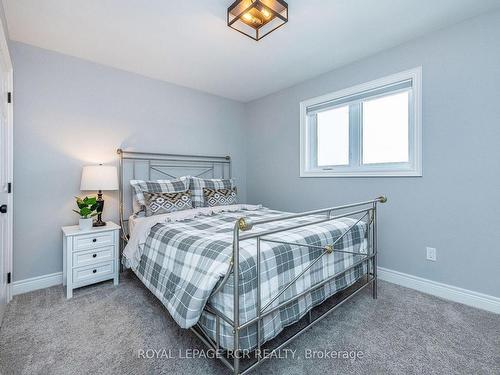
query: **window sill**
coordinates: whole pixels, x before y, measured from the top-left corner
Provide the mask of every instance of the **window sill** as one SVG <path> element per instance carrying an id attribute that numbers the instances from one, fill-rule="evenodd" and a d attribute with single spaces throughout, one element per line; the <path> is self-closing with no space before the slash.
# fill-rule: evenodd
<path id="1" fill-rule="evenodd" d="M 334 177 L 365 177 L 422 177 L 422 171 L 415 170 L 387 171 L 383 171 L 379 170 L 375 171 L 335 171 L 313 170 L 306 171 L 300 171 L 300 178 L 310 178 L 327 177 L 331 178 Z"/>

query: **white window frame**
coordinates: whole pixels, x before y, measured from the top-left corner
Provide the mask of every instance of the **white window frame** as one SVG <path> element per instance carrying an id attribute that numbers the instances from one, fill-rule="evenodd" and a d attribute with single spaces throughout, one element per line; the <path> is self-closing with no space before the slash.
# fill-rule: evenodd
<path id="1" fill-rule="evenodd" d="M 335 92 L 300 102 L 300 177 L 418 177 L 422 176 L 422 67 L 412 69 Z M 350 142 L 350 160 L 356 162 L 346 166 L 318 167 L 312 165 L 312 150 L 317 146 L 312 137 L 313 133 L 308 108 L 336 101 L 343 98 L 403 82 L 411 80 L 409 124 L 409 162 L 402 163 L 361 164 L 362 154 L 362 135 L 358 134 L 362 129 L 353 133 L 351 128 L 351 137 L 356 137 L 356 141 Z M 331 109 L 335 108 L 336 104 L 332 104 Z M 352 147 L 353 143 L 358 145 Z"/>

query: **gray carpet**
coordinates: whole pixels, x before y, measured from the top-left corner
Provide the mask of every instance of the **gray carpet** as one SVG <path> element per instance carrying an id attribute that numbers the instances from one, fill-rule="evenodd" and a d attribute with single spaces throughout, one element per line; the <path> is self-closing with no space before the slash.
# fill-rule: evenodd
<path id="1" fill-rule="evenodd" d="M 54 287 L 15 297 L 7 309 L 0 333 L 0 373 L 4 375 L 16 374 L 229 374 L 228 370 L 217 360 L 204 358 L 186 359 L 179 356 L 179 349 L 204 349 L 193 333 L 179 328 L 156 299 L 133 275 L 124 274 L 118 287 L 109 282 L 76 290 L 73 299 L 65 300 L 62 287 Z M 292 343 L 289 348 L 296 351 L 296 358 L 278 359 L 263 364 L 254 374 L 404 374 L 500 374 L 500 316 L 443 300 L 388 283 L 380 282 L 379 299 L 373 301 L 369 290 L 364 290 Z M 307 359 L 305 349 L 319 351 L 357 351 L 357 359 L 332 358 Z M 139 357 L 140 350 L 155 349 L 164 354 L 170 349 L 173 358 L 145 359 Z"/>

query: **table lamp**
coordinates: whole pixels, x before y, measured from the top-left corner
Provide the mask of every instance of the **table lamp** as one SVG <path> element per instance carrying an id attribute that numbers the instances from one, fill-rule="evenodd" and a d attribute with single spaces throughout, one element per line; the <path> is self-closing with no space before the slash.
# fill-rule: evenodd
<path id="1" fill-rule="evenodd" d="M 118 190 L 118 181 L 117 170 L 115 166 L 105 166 L 101 165 L 88 166 L 84 166 L 82 172 L 80 189 L 83 191 L 93 190 L 97 190 L 97 212 L 98 214 L 97 219 L 93 224 L 94 227 L 98 227 L 107 225 L 102 220 L 101 216 L 104 208 L 104 201 L 102 198 L 102 191 L 105 190 L 109 191 Z"/>

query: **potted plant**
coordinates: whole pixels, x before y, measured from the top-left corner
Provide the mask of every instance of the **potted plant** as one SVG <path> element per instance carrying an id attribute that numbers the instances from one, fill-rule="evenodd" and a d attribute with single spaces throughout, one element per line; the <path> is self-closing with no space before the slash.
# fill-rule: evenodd
<path id="1" fill-rule="evenodd" d="M 77 206 L 78 206 L 79 210 L 72 210 L 80 215 L 79 226 L 80 230 L 91 230 L 93 222 L 92 218 L 98 214 L 96 210 L 98 206 L 97 199 L 94 197 L 86 197 L 82 199 L 78 197 L 75 197 Z"/>

